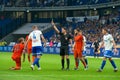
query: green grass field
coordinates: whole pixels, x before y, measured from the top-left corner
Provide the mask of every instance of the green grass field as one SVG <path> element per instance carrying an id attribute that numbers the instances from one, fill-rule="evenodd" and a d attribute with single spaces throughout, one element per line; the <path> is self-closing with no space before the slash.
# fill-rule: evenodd
<path id="1" fill-rule="evenodd" d="M 26 57 L 26 62 L 22 63 L 22 70 L 16 71 L 9 70 L 9 68 L 15 65 L 11 58 L 11 53 L 1 52 L 0 53 L 0 80 L 120 80 L 120 70 L 119 70 L 120 66 L 120 59 L 115 59 L 116 64 L 117 64 L 119 72 L 118 70 L 118 72 L 113 72 L 113 69 L 110 63 L 109 62 L 108 60 L 107 63 L 103 71 L 104 72 L 96 72 L 96 70 L 100 67 L 101 61 L 103 59 L 99 58 L 88 58 L 89 62 L 89 68 L 86 72 L 84 69 L 82 64 L 80 62 L 80 69 L 77 71 L 73 70 L 74 68 L 74 59 L 72 54 L 70 57 L 70 63 L 71 61 L 70 67 L 70 71 L 64 71 L 66 70 L 62 71 L 61 69 L 60 60 L 60 56 L 58 55 L 48 54 L 44 54 L 41 59 L 40 61 L 42 70 L 40 71 L 37 70 L 37 69 L 33 71 L 31 70 L 30 65 L 27 60 L 27 58 Z"/>

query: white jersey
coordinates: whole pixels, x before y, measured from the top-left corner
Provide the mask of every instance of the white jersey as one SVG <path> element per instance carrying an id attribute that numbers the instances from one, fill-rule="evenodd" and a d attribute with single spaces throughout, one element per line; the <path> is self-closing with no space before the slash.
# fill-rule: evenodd
<path id="1" fill-rule="evenodd" d="M 32 39 L 32 47 L 38 46 L 42 46 L 41 40 L 41 36 L 42 32 L 39 30 L 35 30 L 30 33 L 28 38 L 31 39 Z"/>
<path id="2" fill-rule="evenodd" d="M 86 38 L 87 37 L 83 36 L 84 42 L 84 50 L 86 50 Z"/>
<path id="3" fill-rule="evenodd" d="M 113 42 L 112 44 L 113 38 L 111 34 L 107 34 L 103 36 L 103 38 L 105 50 L 112 50 L 113 46 Z"/>

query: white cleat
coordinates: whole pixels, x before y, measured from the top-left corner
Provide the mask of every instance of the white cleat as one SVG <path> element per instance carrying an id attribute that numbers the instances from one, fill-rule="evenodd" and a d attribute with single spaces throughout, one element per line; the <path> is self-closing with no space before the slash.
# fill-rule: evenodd
<path id="1" fill-rule="evenodd" d="M 39 67 L 38 70 L 41 70 L 41 67 Z"/>
<path id="2" fill-rule="evenodd" d="M 119 70 L 116 68 L 115 67 L 114 72 L 117 72 Z"/>
<path id="3" fill-rule="evenodd" d="M 87 66 L 84 70 L 86 70 L 84 71 L 88 70 L 88 68 Z"/>
<path id="4" fill-rule="evenodd" d="M 31 69 L 34 70 L 34 66 L 32 65 L 31 64 Z"/>

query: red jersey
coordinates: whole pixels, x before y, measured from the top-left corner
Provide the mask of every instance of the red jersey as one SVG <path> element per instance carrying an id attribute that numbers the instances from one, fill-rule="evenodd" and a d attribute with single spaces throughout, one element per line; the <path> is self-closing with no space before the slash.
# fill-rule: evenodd
<path id="1" fill-rule="evenodd" d="M 12 57 L 17 58 L 21 57 L 24 47 L 24 44 L 20 43 L 19 44 L 15 44 L 13 48 L 13 52 Z"/>
<path id="2" fill-rule="evenodd" d="M 27 48 L 32 49 L 32 40 L 29 40 L 27 46 Z M 28 36 L 26 36 L 26 42 L 28 40 Z"/>
<path id="3" fill-rule="evenodd" d="M 81 52 L 83 47 L 83 36 L 82 35 L 78 35 L 74 37 L 75 44 L 74 48 L 77 52 Z"/>

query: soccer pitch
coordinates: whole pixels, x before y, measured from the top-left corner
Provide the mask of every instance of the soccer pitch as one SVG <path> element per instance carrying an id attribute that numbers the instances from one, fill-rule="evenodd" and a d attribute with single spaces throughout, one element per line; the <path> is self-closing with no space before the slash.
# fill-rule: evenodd
<path id="1" fill-rule="evenodd" d="M 30 65 L 28 62 L 27 57 L 26 55 L 26 60 L 23 64 L 22 62 L 22 70 L 16 71 L 9 70 L 9 68 L 15 65 L 16 64 L 12 61 L 11 57 L 11 53 L 4 52 L 0 52 L 0 80 L 120 80 L 120 69 L 119 71 L 120 65 L 120 59 L 114 59 L 116 63 L 116 64 L 118 67 L 118 72 L 114 72 L 113 69 L 113 68 L 108 60 L 107 59 L 107 64 L 106 64 L 104 69 L 103 72 L 97 72 L 95 71 L 99 68 L 102 61 L 102 59 L 100 58 L 88 58 L 89 63 L 89 67 L 87 71 L 85 71 L 82 64 L 80 62 L 79 70 L 75 71 L 74 68 L 74 60 L 73 55 L 70 55 L 70 71 L 63 70 L 63 71 L 61 70 L 60 57 L 59 55 L 51 54 L 43 54 L 43 55 L 40 61 L 42 70 L 40 71 L 39 72 L 36 68 L 34 71 L 31 70 Z"/>

